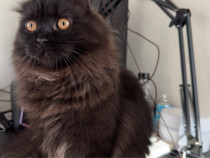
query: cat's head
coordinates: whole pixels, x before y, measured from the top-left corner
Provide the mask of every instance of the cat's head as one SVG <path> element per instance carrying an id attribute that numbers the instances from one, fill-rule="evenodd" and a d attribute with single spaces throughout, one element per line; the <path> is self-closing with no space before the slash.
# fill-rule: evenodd
<path id="1" fill-rule="evenodd" d="M 72 63 L 78 58 L 79 54 L 84 54 L 88 56 L 88 53 L 99 48 L 103 48 L 107 44 L 108 38 L 109 30 L 102 19 L 90 6 L 88 0 L 29 0 L 31 1 L 24 2 L 21 6 L 17 11 L 21 14 L 21 19 L 20 24 L 15 43 L 15 50 L 14 55 L 28 58 L 38 65 L 47 68 L 51 69 L 60 68 Z"/>

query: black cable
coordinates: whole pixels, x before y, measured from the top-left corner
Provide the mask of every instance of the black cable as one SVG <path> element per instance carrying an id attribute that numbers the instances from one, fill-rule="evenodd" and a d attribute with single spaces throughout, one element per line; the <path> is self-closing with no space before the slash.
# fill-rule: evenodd
<path id="1" fill-rule="evenodd" d="M 1 89 L 0 88 L 0 92 L 9 93 L 10 95 L 11 92 Z"/>
<path id="2" fill-rule="evenodd" d="M 105 7 L 103 7 L 101 11 L 104 12 L 105 8 L 107 9 L 108 9 L 108 6 L 115 0 L 109 0 L 105 5 Z"/>
<path id="3" fill-rule="evenodd" d="M 108 16 L 112 17 L 115 21 L 123 27 L 127 29 L 129 31 L 133 33 L 142 38 L 151 44 L 155 47 L 156 47 L 158 55 L 155 68 L 151 76 L 151 80 L 153 78 L 156 73 L 159 63 L 160 57 L 160 49 L 158 45 L 154 42 L 149 39 L 141 34 L 137 32 L 132 29 L 131 29 L 128 27 L 118 19 L 112 16 L 111 15 L 108 11 L 106 7 L 105 6 L 104 0 L 102 0 L 102 4 L 105 9 L 105 11 L 108 15 Z"/>
<path id="4" fill-rule="evenodd" d="M 157 101 L 157 94 L 158 94 L 157 90 L 157 86 L 155 82 L 153 81 L 155 80 L 149 79 L 149 81 L 151 81 L 154 87 L 155 91 L 155 98 L 153 100 L 154 104 L 152 108 L 152 112 L 153 111 L 156 109 Z"/>
<path id="5" fill-rule="evenodd" d="M 137 62 L 134 54 L 130 45 L 128 41 L 127 40 L 127 45 L 130 52 L 134 61 L 139 73 L 141 72 L 140 66 L 139 66 L 138 62 Z"/>
<path id="6" fill-rule="evenodd" d="M 101 0 L 99 8 L 99 11 L 103 10 L 102 9 L 102 0 Z"/>
<path id="7" fill-rule="evenodd" d="M 11 100 L 0 100 L 0 102 L 11 102 Z"/>
<path id="8" fill-rule="evenodd" d="M 123 1 L 121 0 L 115 0 L 117 1 L 113 0 L 107 0 L 109 1 L 105 3 L 103 0 L 101 0 L 99 11 L 99 13 L 103 15 L 103 16 L 105 20 L 108 16 L 112 19 L 113 18 L 111 18 L 121 2 Z"/>

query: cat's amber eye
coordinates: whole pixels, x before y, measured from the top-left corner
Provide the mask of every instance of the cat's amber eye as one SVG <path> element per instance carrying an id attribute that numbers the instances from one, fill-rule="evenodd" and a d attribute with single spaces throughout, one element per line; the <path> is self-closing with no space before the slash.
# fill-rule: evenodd
<path id="1" fill-rule="evenodd" d="M 28 21 L 26 24 L 26 27 L 28 31 L 32 32 L 36 31 L 37 27 L 37 26 L 36 22 L 31 20 L 32 21 Z"/>
<path id="2" fill-rule="evenodd" d="M 64 18 L 61 18 L 58 22 L 57 26 L 58 26 L 59 29 L 64 30 L 68 29 L 71 25 L 73 23 L 69 20 Z"/>

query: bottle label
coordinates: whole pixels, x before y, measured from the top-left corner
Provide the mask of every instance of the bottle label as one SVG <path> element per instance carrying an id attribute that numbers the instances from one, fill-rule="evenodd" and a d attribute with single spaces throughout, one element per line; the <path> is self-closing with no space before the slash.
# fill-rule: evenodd
<path id="1" fill-rule="evenodd" d="M 163 105 L 157 104 L 155 112 L 154 120 L 153 125 L 154 128 L 158 129 L 159 122 L 160 118 L 161 114 L 160 116 L 162 110 L 165 108 L 172 108 L 172 106 L 168 105 Z"/>

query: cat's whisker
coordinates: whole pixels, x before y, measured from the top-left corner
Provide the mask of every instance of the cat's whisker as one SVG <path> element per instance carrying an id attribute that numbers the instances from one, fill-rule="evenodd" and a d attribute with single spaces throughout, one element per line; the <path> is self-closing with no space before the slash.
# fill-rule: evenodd
<path id="1" fill-rule="evenodd" d="M 69 74 L 71 77 L 73 83 L 75 83 L 75 81 L 73 77 L 73 74 L 70 72 L 72 72 L 69 67 L 68 65 L 68 61 L 67 61 L 65 56 L 64 55 L 65 60 L 64 60 L 67 65 L 67 69 L 69 70 Z M 73 86 L 76 92 L 78 92 L 77 86 L 75 85 Z M 70 64 L 73 69 L 75 68 L 72 67 L 74 67 L 71 63 L 70 61 L 69 65 Z M 62 55 L 63 55 L 63 54 L 62 53 Z M 74 70 L 74 71 L 75 71 L 76 70 Z"/>
<path id="2" fill-rule="evenodd" d="M 33 71 L 34 61 L 35 60 L 30 58 L 30 61 L 29 66 L 32 71 Z"/>
<path id="3" fill-rule="evenodd" d="M 31 69 L 32 68 L 32 64 L 31 64 L 33 60 L 30 58 L 29 59 L 28 68 Z"/>
<path id="4" fill-rule="evenodd" d="M 87 69 L 85 65 L 84 66 L 84 62 L 83 64 L 81 60 L 80 62 L 78 58 L 76 58 L 77 57 L 73 55 L 71 56 L 75 58 L 74 59 L 77 59 L 79 61 L 77 62 L 80 66 L 81 63 L 82 65 L 86 70 L 87 72 Z M 90 75 L 91 75 L 89 71 L 88 69 L 89 76 Z M 63 48 L 67 50 L 68 50 L 68 48 Z M 69 51 L 70 51 L 71 50 L 69 50 Z M 73 52 L 74 52 L 74 51 L 73 50 Z"/>
<path id="5" fill-rule="evenodd" d="M 86 59 L 90 62 L 92 62 L 90 63 L 96 66 L 94 67 L 100 66 L 100 64 L 96 62 L 84 55 L 75 51 L 73 51 L 74 53 L 85 58 Z M 88 65 L 88 64 L 87 63 L 87 65 Z"/>
<path id="6" fill-rule="evenodd" d="M 33 60 L 33 65 L 32 69 L 34 69 L 34 67 L 36 62 L 37 61 Z"/>
<path id="7" fill-rule="evenodd" d="M 73 51 L 74 53 L 80 55 L 84 57 L 93 63 L 94 65 L 99 66 L 99 64 L 95 64 L 95 62 L 89 58 L 84 55 L 82 55 L 82 54 L 75 51 Z M 80 63 L 79 61 L 78 64 L 83 64 L 83 67 L 87 69 L 86 67 L 88 67 L 84 64 L 86 63 L 83 63 L 80 59 Z M 79 60 L 74 54 L 73 53 L 73 57 L 75 57 Z M 67 50 L 69 49 L 67 48 L 63 48 Z M 90 72 L 89 74 L 91 75 Z M 69 51 L 71 51 L 70 49 Z M 88 65 L 88 64 L 87 63 L 87 65 Z"/>
<path id="8" fill-rule="evenodd" d="M 69 67 L 67 67 L 68 69 L 67 70 L 68 72 L 72 79 L 72 82 L 74 82 L 74 80 L 71 74 L 71 71 Z M 62 62 L 60 58 L 57 58 L 60 60 L 58 60 L 61 65 L 62 68 Z M 66 60 L 64 60 L 66 64 L 68 65 L 68 63 L 66 63 Z M 68 70 L 69 70 L 70 71 L 68 71 Z"/>
<path id="9" fill-rule="evenodd" d="M 64 54 L 62 54 L 67 61 L 67 65 L 68 67 L 68 63 L 72 66 L 75 72 L 77 71 L 74 69 L 74 64 L 71 62 L 74 62 L 69 60 L 71 59 L 67 59 L 69 58 Z"/>
<path id="10" fill-rule="evenodd" d="M 75 56 L 71 56 L 73 57 L 74 57 L 74 58 L 79 65 L 80 63 L 82 67 L 83 67 L 93 80 L 99 84 L 102 84 L 97 80 L 95 78 L 91 73 L 85 66 L 82 62 L 80 62 L 78 58 Z M 96 86 L 98 87 L 96 87 L 98 92 L 99 97 L 100 95 L 99 88 L 97 84 Z"/>
<path id="11" fill-rule="evenodd" d="M 65 58 L 67 61 L 71 66 L 74 70 L 75 72 L 76 73 L 77 73 L 76 70 L 77 69 L 74 69 L 74 65 L 74 63 L 73 65 L 74 61 L 72 59 L 67 57 L 66 55 L 62 54 Z M 82 71 L 79 69 L 80 68 L 76 66 L 78 65 L 75 65 L 75 68 L 77 67 L 78 69 L 77 70 L 81 72 L 82 75 Z M 78 64 L 79 64 L 79 63 L 78 62 Z M 76 76 L 77 76 L 77 75 L 76 74 Z"/>
<path id="12" fill-rule="evenodd" d="M 23 60 L 19 59 L 21 60 L 20 62 L 18 59 L 17 67 L 19 67 L 23 62 L 26 58 L 28 56 L 25 56 L 21 59 Z"/>
<path id="13" fill-rule="evenodd" d="M 82 54 L 79 54 L 84 56 L 82 57 L 86 57 L 84 58 L 91 60 L 93 63 L 93 60 L 89 58 Z M 101 84 L 103 83 L 99 83 L 98 80 L 95 79 L 96 82 L 100 84 Z M 114 87 L 114 83 L 112 82 L 111 81 L 112 87 Z M 97 63 L 96 65 L 98 65 Z M 75 55 L 75 57 L 76 57 L 76 56 Z M 94 64 L 95 64 L 95 63 L 94 62 Z M 104 72 L 104 69 L 103 70 Z"/>
<path id="14" fill-rule="evenodd" d="M 76 51 L 77 50 L 81 52 L 86 53 L 88 52 L 85 51 L 77 48 L 72 48 L 73 50 L 72 50 L 69 48 L 63 48 L 67 50 L 67 51 L 71 51 L 76 54 L 80 56 L 84 57 L 94 64 L 96 65 L 100 65 L 94 61 L 83 54 L 80 53 Z M 77 49 L 75 50 L 73 49 Z"/>
<path id="15" fill-rule="evenodd" d="M 57 57 L 55 57 L 56 70 L 58 69 L 57 65 L 58 67 L 57 62 Z"/>
<path id="16" fill-rule="evenodd" d="M 70 60 L 69 62 L 69 60 L 66 56 L 65 54 L 61 54 L 65 59 L 67 61 L 66 65 L 67 63 L 67 68 L 68 66 L 68 62 L 70 64 L 75 72 L 76 74 L 76 69 L 75 71 L 74 66 L 71 62 Z"/>
<path id="17" fill-rule="evenodd" d="M 81 65 L 88 74 L 90 75 L 91 79 L 93 79 L 93 81 L 94 81 L 100 85 L 102 85 L 102 83 L 95 79 L 95 78 L 92 73 L 88 70 L 88 66 L 84 65 L 84 63 L 80 60 L 79 62 L 79 59 L 74 55 L 70 57 L 74 57 L 72 58 L 76 59 L 77 64 Z M 91 62 L 94 63 L 95 65 L 99 65 L 100 64 L 95 64 L 96 63 L 94 61 L 82 54 L 75 51 L 73 51 L 76 55 L 77 54 L 81 55 L 87 59 Z M 96 86 L 98 87 L 96 87 L 99 97 L 100 95 L 99 88 L 97 84 Z M 73 50 L 66 48 L 64 48 L 62 49 L 69 51 L 67 50 L 71 51 Z M 93 67 L 92 68 L 93 70 Z"/>
<path id="18" fill-rule="evenodd" d="M 24 72 L 24 76 L 26 76 L 27 71 L 26 70 L 30 68 L 29 66 L 31 65 L 27 65 L 31 62 L 31 59 L 29 58 L 26 63 L 24 69 L 23 74 Z"/>
<path id="19" fill-rule="evenodd" d="M 83 73 L 79 66 L 76 65 L 82 65 L 80 66 L 84 67 L 84 69 L 91 77 L 91 73 L 90 75 L 89 70 L 86 69 L 85 66 L 83 66 L 83 64 L 76 58 L 73 57 L 75 56 L 71 56 L 74 60 L 74 61 L 76 64 L 75 65 L 77 66 L 74 66 L 78 68 L 78 71 L 80 71 L 82 75 L 84 72 Z M 84 74 L 85 78 L 87 78 L 86 73 L 85 76 Z M 69 61 L 70 60 L 73 61 L 70 57 Z M 90 88 L 89 91 L 90 93 Z"/>
<path id="20" fill-rule="evenodd" d="M 78 40 L 80 41 L 63 41 L 59 43 L 57 43 L 55 44 L 62 45 L 65 43 L 66 44 L 70 43 L 68 44 L 76 44 L 82 41 L 83 40 Z"/>
<path id="21" fill-rule="evenodd" d="M 25 53 L 27 49 L 25 48 L 17 52 L 18 53 L 22 55 L 25 54 Z"/>
<path id="22" fill-rule="evenodd" d="M 95 64 L 98 64 L 90 58 L 85 55 L 78 52 L 74 50 L 73 52 L 84 57 L 90 61 Z M 83 53 L 88 53 L 80 49 L 76 48 L 75 49 L 79 51 L 83 51 Z"/>
<path id="23" fill-rule="evenodd" d="M 19 54 L 23 55 L 25 50 L 26 49 L 22 49 L 24 50 L 18 51 Z M 21 62 L 25 59 L 24 58 L 28 57 L 26 56 L 23 57 L 23 60 L 21 60 L 22 61 L 18 63 L 23 63 Z M 19 56 L 19 58 L 20 58 L 20 57 Z M 18 65 L 19 67 L 19 64 Z"/>
<path id="24" fill-rule="evenodd" d="M 51 75 L 54 69 L 54 64 L 51 64 L 50 69 L 50 70 Z M 58 57 L 52 58 L 53 59 L 53 63 L 54 61 L 56 64 L 57 60 L 56 58 Z"/>
<path id="25" fill-rule="evenodd" d="M 74 70 L 75 72 L 76 73 L 77 73 L 76 68 L 77 67 L 77 70 L 81 72 L 82 75 L 82 72 L 79 68 L 78 66 L 75 65 L 75 68 L 73 63 L 75 62 L 70 58 L 68 57 L 64 54 L 60 54 L 63 56 L 65 56 L 63 57 L 67 60 L 67 64 L 68 62 Z M 75 91 L 78 91 L 76 87 L 75 85 Z M 76 61 L 77 64 L 81 64 L 80 63 Z M 68 64 L 66 65 L 68 66 Z M 76 76 L 78 75 L 74 75 Z M 68 68 L 69 68 L 70 67 L 68 67 Z"/>
<path id="26" fill-rule="evenodd" d="M 78 93 L 78 91 L 77 86 L 74 86 L 76 92 Z M 74 61 L 70 58 L 69 60 L 72 62 Z M 72 66 L 74 69 L 74 65 L 70 63 Z M 75 76 L 77 76 L 76 74 Z"/>

